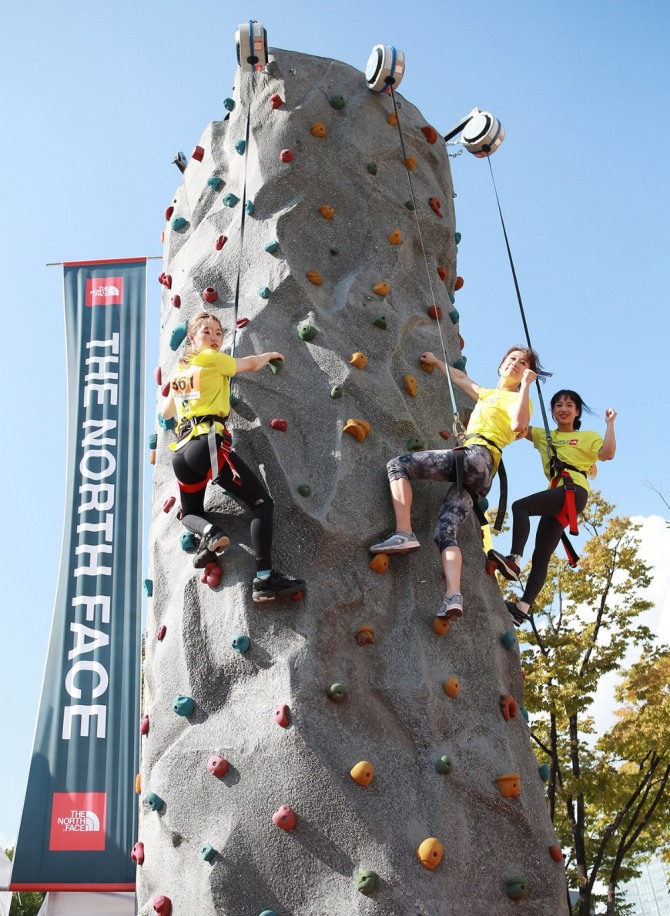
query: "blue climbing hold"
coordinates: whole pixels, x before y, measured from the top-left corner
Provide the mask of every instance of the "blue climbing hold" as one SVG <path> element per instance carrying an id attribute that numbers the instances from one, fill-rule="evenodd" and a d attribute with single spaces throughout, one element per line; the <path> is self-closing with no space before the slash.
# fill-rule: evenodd
<path id="1" fill-rule="evenodd" d="M 149 808 L 153 811 L 158 811 L 163 807 L 164 803 L 163 799 L 155 793 L 150 792 L 145 796 L 145 800 Z"/>
<path id="2" fill-rule="evenodd" d="M 266 300 L 269 298 L 270 294 L 270 290 L 267 286 L 265 287 L 261 287 L 258 292 L 258 295 L 262 298 Z"/>
<path id="3" fill-rule="evenodd" d="M 524 706 L 520 706 L 519 709 L 520 712 L 527 724 L 529 723 L 529 715 L 528 711 Z"/>
<path id="4" fill-rule="evenodd" d="M 454 237 L 456 245 L 460 244 L 461 239 L 462 237 L 461 233 L 457 231 L 456 233 L 455 231 Z"/>
<path id="5" fill-rule="evenodd" d="M 158 420 L 159 426 L 163 429 L 167 430 L 171 430 L 175 428 L 176 424 L 176 419 L 174 418 L 165 419 L 163 415 L 159 411 L 158 416 Z"/>
<path id="6" fill-rule="evenodd" d="M 545 782 L 549 780 L 551 773 L 551 769 L 548 764 L 544 763 L 545 764 L 540 765 L 538 769 L 539 774 L 541 779 Z"/>
<path id="7" fill-rule="evenodd" d="M 151 433 L 148 438 L 148 446 L 150 450 L 154 450 L 157 448 L 158 438 L 157 433 Z"/>
<path id="8" fill-rule="evenodd" d="M 226 97 L 223 101 L 224 108 L 228 111 L 231 112 L 235 109 L 235 102 L 232 98 Z"/>
<path id="9" fill-rule="evenodd" d="M 238 139 L 235 143 L 235 149 L 238 154 L 243 155 L 245 151 L 246 147 L 246 141 L 243 139 Z"/>
<path id="10" fill-rule="evenodd" d="M 247 215 L 252 215 L 254 212 L 254 204 L 252 200 L 248 200 L 246 204 L 246 211 Z"/>
<path id="11" fill-rule="evenodd" d="M 239 201 L 239 198 L 235 194 L 231 193 L 227 193 L 227 194 L 223 196 L 223 204 L 227 207 L 233 208 Z"/>
<path id="12" fill-rule="evenodd" d="M 224 182 L 220 177 L 216 176 L 210 176 L 207 181 L 208 186 L 214 190 L 214 191 L 218 191 L 223 186 Z"/>
<path id="13" fill-rule="evenodd" d="M 209 844 L 203 844 L 200 849 L 202 857 L 205 861 L 210 862 L 214 857 L 217 851 Z"/>
<path id="14" fill-rule="evenodd" d="M 266 245 L 264 249 L 266 252 L 271 253 L 275 252 L 278 249 L 279 245 L 278 241 L 274 240 Z"/>
<path id="15" fill-rule="evenodd" d="M 176 217 L 172 220 L 171 225 L 173 230 L 178 231 L 188 226 L 188 222 L 185 218 L 180 216 L 181 217 Z"/>
<path id="16" fill-rule="evenodd" d="M 467 361 L 466 357 L 460 357 L 451 364 L 456 369 L 463 371 L 465 370 L 466 362 Z"/>
<path id="17" fill-rule="evenodd" d="M 182 533 L 180 537 L 180 545 L 183 550 L 188 550 L 196 548 L 196 539 L 194 533 L 188 531 Z"/>
<path id="18" fill-rule="evenodd" d="M 192 698 L 185 696 L 177 696 L 173 701 L 172 706 L 175 713 L 181 716 L 188 716 L 193 712 L 195 705 Z"/>
<path id="19" fill-rule="evenodd" d="M 502 634 L 501 640 L 506 649 L 512 649 L 517 643 L 517 639 L 514 631 L 510 630 Z"/>
<path id="20" fill-rule="evenodd" d="M 153 596 L 153 579 L 144 579 L 144 588 L 146 593 L 149 598 Z"/>
<path id="21" fill-rule="evenodd" d="M 454 325 L 459 321 L 460 317 L 458 310 L 454 309 L 448 313 L 450 319 Z"/>
<path id="22" fill-rule="evenodd" d="M 455 296 L 453 293 L 449 292 L 448 295 L 450 301 L 453 306 L 455 303 Z"/>
<path id="23" fill-rule="evenodd" d="M 170 346 L 173 351 L 177 350 L 187 336 L 188 328 L 188 323 L 185 321 L 175 326 L 170 337 Z"/>
<path id="24" fill-rule="evenodd" d="M 235 637 L 234 637 L 231 643 L 232 647 L 239 653 L 245 653 L 249 649 L 250 645 L 250 640 L 248 636 L 243 634 L 241 634 Z"/>
<path id="25" fill-rule="evenodd" d="M 265 910 L 260 913 L 260 916 L 276 916 L 276 915 L 275 911 L 267 910 Z"/>

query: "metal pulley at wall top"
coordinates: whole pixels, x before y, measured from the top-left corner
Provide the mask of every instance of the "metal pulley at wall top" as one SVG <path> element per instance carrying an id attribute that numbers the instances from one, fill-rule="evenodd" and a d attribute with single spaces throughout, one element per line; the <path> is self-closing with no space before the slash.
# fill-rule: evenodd
<path id="1" fill-rule="evenodd" d="M 243 71 L 259 71 L 264 69 L 267 63 L 268 56 L 267 33 L 261 22 L 254 20 L 239 24 L 236 35 L 237 61 Z"/>
<path id="2" fill-rule="evenodd" d="M 394 90 L 398 88 L 404 74 L 405 62 L 404 53 L 392 46 L 378 44 L 373 47 L 365 72 L 368 88 L 376 92 L 389 93 L 392 85 Z"/>
<path id="3" fill-rule="evenodd" d="M 505 131 L 498 119 L 490 113 L 475 108 L 467 115 L 450 131 L 444 137 L 444 141 L 452 140 L 457 134 L 461 133 L 460 141 L 465 148 L 478 158 L 484 158 L 489 156 L 498 149 L 505 137 Z"/>

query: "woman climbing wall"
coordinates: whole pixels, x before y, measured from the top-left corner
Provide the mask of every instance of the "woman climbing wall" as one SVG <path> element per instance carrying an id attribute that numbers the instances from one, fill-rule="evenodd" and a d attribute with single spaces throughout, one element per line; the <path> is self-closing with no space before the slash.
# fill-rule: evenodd
<path id="1" fill-rule="evenodd" d="M 519 563 L 530 532 L 530 516 L 540 516 L 532 560 L 532 568 L 521 599 L 515 603 L 505 602 L 517 625 L 529 619 L 528 614 L 546 579 L 549 561 L 562 536 L 567 519 L 564 513 L 565 491 L 563 475 L 552 475 L 548 445 L 544 429 L 531 427 L 525 436 L 541 454 L 545 474 L 550 481 L 550 488 L 516 501 L 512 504 L 513 522 L 511 553 L 506 557 L 494 550 L 489 551 L 489 557 L 495 561 L 499 572 L 508 580 L 518 581 L 520 572 Z M 616 449 L 614 426 L 616 411 L 610 408 L 605 412 L 606 430 L 604 440 L 597 432 L 580 430 L 582 411 L 591 412 L 578 393 L 564 388 L 551 398 L 551 411 L 558 428 L 550 434 L 558 458 L 570 475 L 574 484 L 575 514 L 581 513 L 586 506 L 589 492 L 588 474 L 595 460 L 605 461 L 614 458 Z"/>
<path id="2" fill-rule="evenodd" d="M 490 489 L 504 447 L 526 434 L 532 409 L 529 398 L 529 387 L 538 377 L 545 378 L 549 373 L 542 369 L 538 355 L 530 348 L 514 346 L 508 350 L 498 368 L 499 380 L 495 389 L 481 387 L 460 370 L 447 366 L 431 352 L 422 353 L 421 359 L 424 364 L 436 366 L 459 387 L 477 401 L 468 425 L 465 446 L 451 449 L 414 452 L 393 458 L 387 466 L 397 530 L 384 541 L 370 547 L 372 553 L 406 553 L 419 549 L 420 545 L 412 530 L 411 515 L 412 493 L 410 480 L 419 479 L 456 482 L 457 462 L 462 460 L 461 487 L 452 486 L 446 494 L 437 519 L 434 538 L 439 550 L 446 580 L 446 592 L 437 615 L 457 620 L 463 615 L 463 597 L 460 591 L 461 553 L 457 543 L 458 529 L 473 507 L 473 502 L 484 497 Z"/>

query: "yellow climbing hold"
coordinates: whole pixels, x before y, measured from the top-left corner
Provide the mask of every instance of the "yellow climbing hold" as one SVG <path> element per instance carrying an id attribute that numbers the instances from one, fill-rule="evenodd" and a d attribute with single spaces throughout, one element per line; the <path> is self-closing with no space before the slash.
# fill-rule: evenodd
<path id="1" fill-rule="evenodd" d="M 391 290 L 390 284 L 384 281 L 380 281 L 374 285 L 372 289 L 375 294 L 382 297 L 386 296 Z"/>
<path id="2" fill-rule="evenodd" d="M 459 692 L 460 686 L 458 679 L 455 677 L 450 677 L 443 685 L 444 692 L 450 697 L 453 698 L 457 696 Z"/>
<path id="3" fill-rule="evenodd" d="M 318 286 L 322 285 L 323 281 L 322 275 L 316 270 L 311 270 L 306 273 L 306 278 L 313 284 Z"/>
<path id="4" fill-rule="evenodd" d="M 443 844 L 437 839 L 433 837 L 429 837 L 421 843 L 417 851 L 417 855 L 423 866 L 431 871 L 439 865 L 443 856 L 444 850 Z"/>
<path id="5" fill-rule="evenodd" d="M 316 122 L 310 127 L 310 132 L 313 136 L 321 138 L 327 138 L 327 129 L 325 125 L 321 122 Z"/>
<path id="6" fill-rule="evenodd" d="M 412 374 L 408 374 L 403 377 L 403 385 L 406 393 L 412 397 L 416 397 L 418 392 L 418 384 L 416 379 Z"/>
<path id="7" fill-rule="evenodd" d="M 387 572 L 389 567 L 389 558 L 387 554 L 382 553 L 375 555 L 369 564 L 369 568 L 380 574 Z"/>
<path id="8" fill-rule="evenodd" d="M 401 244 L 403 240 L 401 232 L 397 227 L 386 237 L 388 242 L 393 245 L 397 245 Z"/>
<path id="9" fill-rule="evenodd" d="M 360 761 L 350 771 L 351 778 L 358 784 L 362 786 L 368 786 L 374 777 L 375 771 L 374 767 L 369 761 Z"/>
<path id="10" fill-rule="evenodd" d="M 322 205 L 319 209 L 319 211 L 324 218 L 328 220 L 332 219 L 334 215 L 334 208 L 329 205 Z"/>
<path id="11" fill-rule="evenodd" d="M 360 369 L 364 369 L 367 364 L 367 358 L 364 353 L 356 351 L 358 352 L 353 353 L 350 359 L 350 364 Z"/>
<path id="12" fill-rule="evenodd" d="M 403 164 L 406 166 L 409 171 L 413 171 L 417 164 L 417 158 L 409 156 L 403 160 Z"/>
<path id="13" fill-rule="evenodd" d="M 348 420 L 343 428 L 343 432 L 350 434 L 360 442 L 364 441 L 370 430 L 370 426 L 364 421 L 360 421 L 352 418 Z"/>
<path id="14" fill-rule="evenodd" d="M 397 116 L 395 112 L 393 112 L 387 117 L 387 123 L 390 125 L 395 126 L 399 123 L 398 122 Z"/>

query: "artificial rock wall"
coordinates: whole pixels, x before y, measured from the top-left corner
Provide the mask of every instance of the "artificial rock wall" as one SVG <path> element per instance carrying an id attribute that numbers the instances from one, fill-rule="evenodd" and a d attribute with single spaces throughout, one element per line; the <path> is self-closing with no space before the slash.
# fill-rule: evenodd
<path id="1" fill-rule="evenodd" d="M 177 504 L 165 512 L 177 490 L 167 447 L 174 434 L 159 428 L 154 473 L 150 600 L 145 668 L 138 882 L 138 913 L 256 916 L 262 912 L 300 916 L 517 914 L 557 916 L 566 912 L 563 870 L 545 804 L 544 788 L 525 719 L 518 649 L 497 584 L 485 571 L 479 528 L 473 516 L 462 527 L 464 619 L 439 636 L 432 624 L 444 587 L 432 531 L 444 486 L 427 482 L 415 484 L 414 527 L 424 547 L 411 556 L 393 558 L 385 574 L 370 569 L 367 547 L 394 528 L 384 464 L 418 442 L 438 449 L 451 415 L 445 377 L 421 372 L 418 356 L 425 349 L 441 352 L 436 325 L 426 309 L 438 304 L 449 359 L 460 357 L 457 323 L 450 320 L 457 271 L 452 185 L 445 147 L 410 103 L 396 94 L 411 172 L 413 199 L 389 96 L 369 92 L 363 73 L 336 61 L 276 50 L 263 74 L 239 73 L 227 117 L 208 125 L 183 175 L 166 220 L 160 357 L 163 380 L 176 368 L 179 324 L 206 306 L 219 316 L 230 340 L 237 317 L 237 356 L 276 349 L 287 357 L 282 371 L 243 375 L 233 388 L 239 401 L 230 421 L 238 453 L 262 474 L 276 503 L 274 566 L 307 580 L 307 595 L 299 602 L 251 603 L 252 561 L 246 512 L 210 485 L 207 506 L 231 538 L 219 584 L 205 584 L 181 545 Z M 365 787 L 349 774 L 361 760 L 373 764 L 375 777 Z M 444 855 L 435 869 L 424 867 L 416 852 L 429 837 L 427 862 L 442 843 Z M 496 777 L 516 773 L 520 794 L 504 798 Z M 283 830 L 272 819 L 284 804 L 296 814 L 295 829 Z M 229 763 L 222 777 L 207 770 L 213 755 Z M 174 713 L 177 696 L 193 700 L 190 715 Z M 362 427 L 343 429 L 351 418 L 368 422 L 371 432 L 359 441 Z M 327 693 L 335 682 L 347 688 L 339 703 Z M 418 380 L 416 397 L 404 388 L 406 374 Z M 305 321 L 316 330 L 311 341 L 298 335 Z M 232 308 L 239 267 L 240 312 Z M 364 369 L 350 363 L 356 351 L 368 359 Z M 511 712 L 503 715 L 500 696 L 512 697 Z M 207 288 L 218 296 L 211 306 L 202 297 Z M 250 143 L 241 145 L 250 111 Z M 245 232 L 240 256 L 242 208 L 245 204 Z M 286 420 L 286 430 L 272 428 L 274 419 Z"/>

